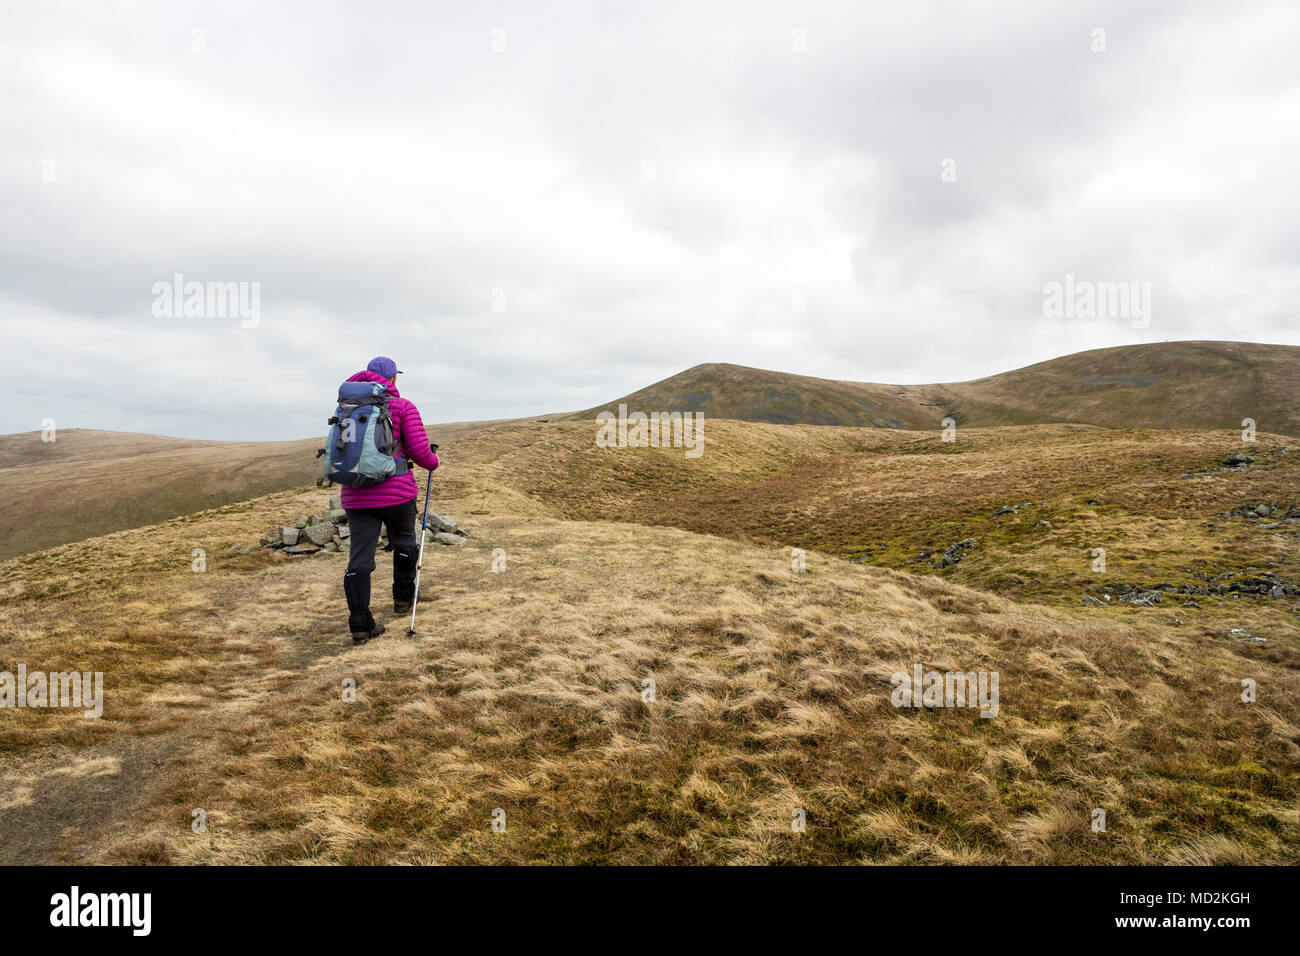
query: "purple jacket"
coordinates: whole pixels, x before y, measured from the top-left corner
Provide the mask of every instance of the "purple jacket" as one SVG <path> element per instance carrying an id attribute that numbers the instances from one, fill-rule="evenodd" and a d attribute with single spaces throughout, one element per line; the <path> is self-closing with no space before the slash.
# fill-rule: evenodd
<path id="1" fill-rule="evenodd" d="M 439 466 L 438 456 L 430 450 L 428 436 L 418 410 L 412 402 L 401 397 L 396 387 L 389 385 L 388 390 L 390 397 L 389 405 L 397 448 L 396 455 L 431 471 Z M 391 477 L 378 484 L 363 488 L 341 487 L 341 506 L 346 509 L 380 508 L 404 503 L 418 497 L 418 486 L 412 472 Z M 371 371 L 364 370 L 349 377 L 348 382 L 366 382 L 387 383 L 387 379 Z"/>

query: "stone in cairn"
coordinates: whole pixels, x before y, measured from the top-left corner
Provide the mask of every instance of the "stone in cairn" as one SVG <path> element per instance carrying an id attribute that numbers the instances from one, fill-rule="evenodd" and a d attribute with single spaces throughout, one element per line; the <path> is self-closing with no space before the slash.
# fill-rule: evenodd
<path id="1" fill-rule="evenodd" d="M 335 535 L 335 527 L 333 523 L 328 521 L 317 521 L 307 526 L 302 533 L 309 542 L 319 547 L 323 547 L 331 542 Z"/>

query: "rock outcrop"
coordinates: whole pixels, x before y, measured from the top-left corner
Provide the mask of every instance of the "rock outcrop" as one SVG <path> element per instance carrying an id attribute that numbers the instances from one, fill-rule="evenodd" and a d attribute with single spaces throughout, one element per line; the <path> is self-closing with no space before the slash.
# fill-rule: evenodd
<path id="1" fill-rule="evenodd" d="M 1104 602 L 1145 606 L 1163 605 L 1168 597 L 1171 601 L 1181 599 L 1183 606 L 1200 607 L 1195 601 L 1195 597 L 1210 598 L 1237 599 L 1244 597 L 1277 601 L 1300 597 L 1300 587 L 1281 580 L 1271 572 L 1258 572 L 1253 569 L 1243 573 L 1227 572 L 1212 576 L 1202 572 L 1195 576 L 1206 582 L 1202 585 L 1162 583 L 1144 586 L 1113 582 L 1090 586 L 1088 590 L 1103 593 Z M 1085 596 L 1083 602 L 1089 604 L 1104 603 Z"/>
<path id="2" fill-rule="evenodd" d="M 1285 456 L 1298 450 L 1292 446 L 1283 446 L 1279 448 L 1257 451 L 1254 455 L 1243 452 L 1235 452 L 1228 455 L 1217 464 L 1180 476 L 1183 479 L 1190 479 L 1202 475 L 1247 471 L 1255 467 L 1269 463 L 1278 456 Z"/>
<path id="3" fill-rule="evenodd" d="M 939 568 L 945 568 L 958 564 L 976 545 L 975 538 L 969 538 L 952 545 L 944 551 L 938 563 Z"/>

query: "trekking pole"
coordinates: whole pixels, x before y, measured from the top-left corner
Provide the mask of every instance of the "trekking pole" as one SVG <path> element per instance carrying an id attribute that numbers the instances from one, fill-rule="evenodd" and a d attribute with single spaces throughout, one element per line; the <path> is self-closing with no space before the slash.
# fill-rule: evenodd
<path id="1" fill-rule="evenodd" d="M 426 534 L 428 512 L 431 489 L 432 471 L 427 475 L 426 490 L 426 495 L 422 514 L 420 544 L 417 562 L 417 572 L 415 582 L 415 588 L 412 603 L 412 613 L 410 626 L 408 630 L 408 637 L 414 635 L 415 631 L 414 627 L 416 611 L 418 604 L 420 575 L 422 567 L 422 560 Z"/>

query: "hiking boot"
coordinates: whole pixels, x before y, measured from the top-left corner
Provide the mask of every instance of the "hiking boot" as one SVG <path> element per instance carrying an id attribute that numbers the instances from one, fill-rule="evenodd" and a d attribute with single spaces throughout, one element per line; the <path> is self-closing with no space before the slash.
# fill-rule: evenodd
<path id="1" fill-rule="evenodd" d="M 411 601 L 395 601 L 393 606 L 394 614 L 399 615 L 409 614 L 412 609 L 412 605 Z"/>
<path id="2" fill-rule="evenodd" d="M 387 628 L 381 623 L 375 622 L 369 630 L 352 631 L 352 641 L 354 646 L 358 646 L 366 643 L 370 640 L 383 634 Z"/>

